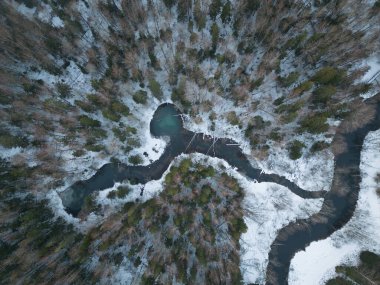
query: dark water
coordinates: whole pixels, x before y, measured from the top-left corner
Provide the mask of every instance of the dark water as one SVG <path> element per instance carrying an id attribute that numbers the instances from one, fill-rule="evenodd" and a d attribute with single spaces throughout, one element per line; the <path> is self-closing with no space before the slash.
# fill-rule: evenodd
<path id="1" fill-rule="evenodd" d="M 274 174 L 262 174 L 260 169 L 253 168 L 237 143 L 230 139 L 220 138 L 216 138 L 184 129 L 179 110 L 173 104 L 162 104 L 156 111 L 150 124 L 150 131 L 155 137 L 165 136 L 169 137 L 170 141 L 163 154 L 158 160 L 147 166 L 132 166 L 121 163 L 119 164 L 112 163 L 106 164 L 98 170 L 96 174 L 87 180 L 79 181 L 61 193 L 63 204 L 68 212 L 75 216 L 79 213 L 86 197 L 93 192 L 106 189 L 112 187 L 114 183 L 128 180 L 132 183 L 145 183 L 151 180 L 156 180 L 160 178 L 175 157 L 183 153 L 201 153 L 223 159 L 229 163 L 232 167 L 236 167 L 238 171 L 250 178 L 255 179 L 259 182 L 273 182 L 284 186 L 288 188 L 294 193 L 303 198 L 319 198 L 324 196 L 327 192 L 323 191 L 308 192 L 302 189 L 292 182 L 281 176 Z"/>
<path id="2" fill-rule="evenodd" d="M 326 238 L 346 224 L 351 218 L 354 212 L 359 194 L 361 178 L 360 175 L 360 155 L 365 137 L 370 131 L 374 131 L 380 129 L 380 100 L 374 98 L 366 103 L 375 105 L 376 111 L 376 115 L 374 119 L 368 123 L 348 133 L 343 133 L 341 137 L 347 146 L 345 151 L 335 157 L 335 164 L 333 184 L 331 189 L 325 196 L 324 202 L 321 211 L 307 219 L 292 222 L 280 230 L 276 238 L 271 247 L 269 255 L 269 262 L 266 275 L 267 279 L 266 284 L 288 284 L 288 278 L 290 263 L 296 252 L 305 249 L 311 242 Z M 358 118 L 349 118 L 354 122 Z"/>
<path id="3" fill-rule="evenodd" d="M 303 198 L 325 198 L 321 211 L 308 219 L 300 220 L 293 222 L 281 229 L 272 245 L 269 255 L 269 263 L 267 269 L 267 279 L 266 284 L 287 284 L 290 262 L 296 252 L 304 249 L 313 241 L 324 239 L 340 228 L 350 220 L 354 212 L 359 192 L 360 176 L 360 154 L 365 136 L 371 131 L 377 130 L 380 126 L 380 103 L 376 100 L 371 104 L 377 104 L 377 113 L 376 118 L 367 124 L 349 133 L 344 134 L 343 138 L 347 146 L 346 151 L 335 157 L 334 179 L 332 188 L 329 192 L 323 191 L 310 192 L 304 190 L 285 178 L 275 174 L 260 174 L 261 170 L 253 167 L 234 140 L 223 138 L 216 138 L 184 129 L 179 111 L 173 104 L 164 104 L 158 107 L 150 124 L 150 131 L 155 137 L 165 136 L 169 137 L 170 141 L 163 154 L 158 160 L 147 166 L 132 166 L 124 164 L 107 164 L 100 168 L 94 176 L 84 181 L 79 181 L 70 187 L 61 194 L 64 206 L 68 212 L 74 215 L 78 214 L 83 204 L 85 197 L 95 191 L 111 188 L 115 182 L 128 180 L 132 183 L 145 183 L 151 180 L 159 179 L 175 157 L 183 153 L 192 153 L 196 152 L 223 159 L 240 172 L 250 178 L 255 179 L 259 182 L 273 182 L 287 187 L 294 193 Z"/>

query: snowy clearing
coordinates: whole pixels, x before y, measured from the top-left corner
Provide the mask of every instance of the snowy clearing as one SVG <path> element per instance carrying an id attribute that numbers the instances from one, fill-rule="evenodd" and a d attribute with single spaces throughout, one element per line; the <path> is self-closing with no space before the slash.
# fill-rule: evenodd
<path id="1" fill-rule="evenodd" d="M 380 254 L 380 199 L 376 193 L 376 188 L 380 186 L 375 182 L 375 177 L 380 171 L 380 130 L 369 133 L 364 142 L 360 166 L 362 178 L 361 187 L 358 203 L 354 214 L 351 220 L 341 229 L 336 232 L 327 239 L 320 241 L 314 242 L 303 252 L 298 252 L 293 259 L 291 263 L 291 269 L 289 275 L 289 284 L 295 285 L 302 284 L 324 284 L 324 281 L 336 275 L 334 270 L 336 266 L 343 263 L 353 265 L 357 264 L 359 251 L 368 250 Z"/>

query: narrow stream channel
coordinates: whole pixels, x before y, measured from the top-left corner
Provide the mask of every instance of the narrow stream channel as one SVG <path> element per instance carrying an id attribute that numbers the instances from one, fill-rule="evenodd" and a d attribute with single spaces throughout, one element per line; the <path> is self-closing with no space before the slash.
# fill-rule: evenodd
<path id="1" fill-rule="evenodd" d="M 276 238 L 272 244 L 269 254 L 269 261 L 266 274 L 266 285 L 277 285 L 288 284 L 288 278 L 290 263 L 296 252 L 303 250 L 312 242 L 327 238 L 334 232 L 342 227 L 350 220 L 354 213 L 360 189 L 361 176 L 360 175 L 360 156 L 364 140 L 367 135 L 370 131 L 377 131 L 380 127 L 380 93 L 364 103 L 361 109 L 341 123 L 333 142 L 332 147 L 335 151 L 335 165 L 333 182 L 331 189 L 325 196 L 324 202 L 320 211 L 309 218 L 292 222 L 280 230 Z M 370 117 L 372 112 L 375 116 L 369 121 L 360 124 L 360 120 L 365 121 L 365 118 L 360 118 L 360 115 Z"/>
<path id="2" fill-rule="evenodd" d="M 380 94 L 364 103 L 363 108 L 371 107 L 375 115 L 373 119 L 357 127 L 350 127 L 348 132 L 343 130 L 356 123 L 357 118 L 353 115 L 341 124 L 334 139 L 333 145 L 343 144 L 344 150 L 335 154 L 335 166 L 332 187 L 330 191 L 305 191 L 284 177 L 274 174 L 261 174 L 261 170 L 253 167 L 238 145 L 234 140 L 225 138 L 217 138 L 184 129 L 179 110 L 174 105 L 166 103 L 158 107 L 150 124 L 150 130 L 153 136 L 159 137 L 168 136 L 170 141 L 163 154 L 158 160 L 147 166 L 132 166 L 121 163 L 120 164 L 110 163 L 103 166 L 89 180 L 79 181 L 60 194 L 66 210 L 74 216 L 79 213 L 86 197 L 93 192 L 110 188 L 117 182 L 128 180 L 132 183 L 144 183 L 161 178 L 163 174 L 175 157 L 183 153 L 199 153 L 223 159 L 244 175 L 259 182 L 273 182 L 284 186 L 297 195 L 303 198 L 325 198 L 321 211 L 307 219 L 299 220 L 292 222 L 280 230 L 271 247 L 266 275 L 266 284 L 270 285 L 287 284 L 290 262 L 295 253 L 306 248 L 311 242 L 326 238 L 349 221 L 353 215 L 358 197 L 360 180 L 360 154 L 365 137 L 370 131 L 374 131 L 380 128 Z"/>
<path id="3" fill-rule="evenodd" d="M 114 183 L 128 180 L 132 183 L 140 183 L 144 184 L 149 181 L 159 179 L 163 174 L 175 157 L 183 153 L 192 153 L 196 152 L 223 159 L 240 172 L 246 176 L 259 182 L 273 182 L 284 186 L 288 188 L 297 195 L 303 198 L 322 198 L 326 193 L 326 191 L 314 191 L 312 192 L 303 190 L 294 183 L 283 177 L 275 174 L 262 174 L 261 169 L 257 169 L 252 166 L 237 143 L 233 140 L 224 138 L 217 138 L 184 129 L 179 110 L 172 104 L 165 103 L 159 106 L 154 114 L 150 124 L 150 130 L 153 136 L 157 137 L 168 136 L 170 141 L 163 154 L 158 160 L 147 166 L 132 166 L 121 163 L 119 164 L 111 163 L 103 165 L 90 179 L 83 181 L 79 181 L 64 191 L 60 194 L 65 208 L 70 213 L 75 216 L 79 213 L 86 197 L 93 192 L 106 189 L 112 187 Z"/>

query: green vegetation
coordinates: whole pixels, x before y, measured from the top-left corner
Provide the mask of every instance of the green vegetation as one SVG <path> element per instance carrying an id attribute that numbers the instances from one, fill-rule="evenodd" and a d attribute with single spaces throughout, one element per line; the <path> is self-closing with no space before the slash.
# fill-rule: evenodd
<path id="1" fill-rule="evenodd" d="M 71 96 L 72 89 L 71 88 L 68 84 L 62 83 L 57 83 L 56 85 L 57 91 L 60 97 L 63 98 L 67 98 Z"/>
<path id="2" fill-rule="evenodd" d="M 360 264 L 354 267 L 352 266 L 337 266 L 335 269 L 340 276 L 329 280 L 326 284 L 333 285 L 354 285 L 352 284 L 368 285 L 379 284 L 380 280 L 380 273 L 378 269 L 380 268 L 380 256 L 372 252 L 368 251 L 364 251 L 360 253 Z"/>
<path id="3" fill-rule="evenodd" d="M 158 99 L 162 99 L 163 95 L 163 93 L 161 89 L 161 85 L 154 79 L 150 79 L 149 81 L 149 85 L 148 86 L 154 97 L 156 97 Z"/>
<path id="4" fill-rule="evenodd" d="M 232 125 L 240 125 L 240 121 L 235 111 L 232 111 L 227 114 L 227 121 Z"/>
<path id="5" fill-rule="evenodd" d="M 20 136 L 16 136 L 11 134 L 8 132 L 3 130 L 0 135 L 0 145 L 1 145 L 6 148 L 22 147 L 23 148 L 27 147 L 29 144 L 28 139 L 24 137 Z"/>
<path id="6" fill-rule="evenodd" d="M 307 37 L 307 32 L 305 32 L 288 40 L 285 44 L 283 48 L 286 49 L 297 49 L 301 44 Z"/>
<path id="7" fill-rule="evenodd" d="M 300 95 L 307 91 L 309 91 L 313 86 L 313 82 L 311 81 L 307 81 L 303 82 L 296 87 L 294 88 L 293 93 L 297 95 Z"/>
<path id="8" fill-rule="evenodd" d="M 114 190 L 110 191 L 107 195 L 107 198 L 112 199 L 118 198 L 121 199 L 126 197 L 131 191 L 131 189 L 127 186 L 120 186 L 116 189 L 118 190 Z"/>
<path id="9" fill-rule="evenodd" d="M 298 72 L 292 72 L 287 75 L 288 76 L 283 77 L 279 76 L 278 79 L 280 83 L 283 87 L 288 87 L 294 83 L 298 80 L 299 74 Z"/>
<path id="10" fill-rule="evenodd" d="M 317 113 L 309 115 L 308 116 L 301 120 L 300 125 L 299 131 L 302 132 L 308 132 L 314 134 L 324 133 L 324 132 L 328 131 L 329 127 L 329 126 L 326 121 L 328 117 L 329 116 L 325 113 Z"/>
<path id="11" fill-rule="evenodd" d="M 116 113 L 109 109 L 104 109 L 103 111 L 102 109 L 102 114 L 104 118 L 108 119 L 115 122 L 119 122 L 121 118 L 121 116 L 117 113 Z"/>
<path id="12" fill-rule="evenodd" d="M 312 78 L 313 81 L 319 84 L 326 85 L 330 84 L 335 86 L 341 84 L 345 78 L 347 73 L 343 70 L 338 69 L 333 67 L 325 67 L 316 72 L 316 73 Z"/>
<path id="13" fill-rule="evenodd" d="M 323 141 L 318 141 L 314 143 L 310 149 L 311 152 L 313 153 L 321 151 L 329 147 L 329 144 Z"/>
<path id="14" fill-rule="evenodd" d="M 214 50 L 218 47 L 217 46 L 219 39 L 219 28 L 217 24 L 215 23 L 213 23 L 211 27 L 210 34 L 211 34 L 212 42 L 212 46 Z"/>
<path id="15" fill-rule="evenodd" d="M 141 157 L 139 156 L 141 155 L 133 155 L 128 158 L 129 163 L 134 164 L 132 165 L 137 165 L 142 163 L 143 161 Z"/>
<path id="16" fill-rule="evenodd" d="M 82 115 L 80 116 L 79 117 L 79 121 L 81 125 L 82 126 L 86 128 L 93 128 L 100 127 L 101 125 L 100 121 L 96 120 L 91 118 L 86 115 Z"/>
<path id="17" fill-rule="evenodd" d="M 331 85 L 324 85 L 319 87 L 313 92 L 312 101 L 315 104 L 320 104 L 325 105 L 329 102 L 331 98 L 336 92 L 336 87 L 335 87 Z"/>
<path id="18" fill-rule="evenodd" d="M 231 15 L 232 6 L 230 1 L 228 0 L 227 0 L 224 6 L 223 7 L 221 14 L 221 19 L 224 24 L 226 24 L 230 22 L 231 21 L 232 13 Z"/>
<path id="19" fill-rule="evenodd" d="M 148 97 L 147 92 L 143 90 L 138 90 L 140 91 L 135 92 L 133 96 L 133 99 L 136 103 L 141 104 L 145 104 L 147 103 L 147 99 Z"/>
<path id="20" fill-rule="evenodd" d="M 295 160 L 296 160 L 302 157 L 302 150 L 305 146 L 303 143 L 298 140 L 294 140 L 294 141 L 290 143 L 290 145 L 288 149 L 290 159 Z"/>

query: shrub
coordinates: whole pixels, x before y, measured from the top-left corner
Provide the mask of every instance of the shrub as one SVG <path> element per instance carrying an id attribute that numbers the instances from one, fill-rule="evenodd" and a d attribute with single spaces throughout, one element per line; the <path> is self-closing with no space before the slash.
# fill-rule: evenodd
<path id="1" fill-rule="evenodd" d="M 23 83 L 22 85 L 25 92 L 29 94 L 36 94 L 38 92 L 39 88 L 39 86 L 33 83 Z"/>
<path id="2" fill-rule="evenodd" d="M 200 205 L 206 205 L 210 200 L 212 196 L 213 190 L 209 185 L 205 185 L 203 186 L 202 187 L 201 192 L 199 196 L 198 203 Z"/>
<path id="3" fill-rule="evenodd" d="M 246 232 L 248 228 L 246 224 L 245 223 L 243 218 L 239 217 L 240 218 L 234 218 L 230 221 L 229 230 L 234 240 L 239 240 L 241 234 Z"/>
<path id="4" fill-rule="evenodd" d="M 115 199 L 116 197 L 116 195 L 117 191 L 113 190 L 111 191 L 107 194 L 107 198 L 110 199 Z"/>
<path id="5" fill-rule="evenodd" d="M 133 155 L 131 156 L 130 156 L 128 160 L 129 162 L 130 163 L 134 165 L 137 165 L 142 163 L 142 157 L 141 159 L 140 155 Z"/>
<path id="6" fill-rule="evenodd" d="M 147 92 L 143 90 L 138 90 L 140 91 L 135 92 L 133 96 L 133 99 L 136 103 L 141 104 L 146 104 L 147 102 L 147 97 L 148 99 Z"/>
<path id="7" fill-rule="evenodd" d="M 79 121 L 82 126 L 87 128 L 91 128 L 100 127 L 101 125 L 100 121 L 93 119 L 85 115 L 81 115 L 80 117 L 79 115 Z"/>
<path id="8" fill-rule="evenodd" d="M 306 39 L 307 35 L 307 33 L 305 32 L 301 34 L 290 39 L 285 43 L 284 48 L 287 49 L 295 49 L 299 47 L 302 42 Z"/>
<path id="9" fill-rule="evenodd" d="M 131 189 L 129 187 L 125 186 L 119 186 L 117 189 L 116 193 L 117 197 L 121 199 L 126 197 L 131 191 Z"/>
<path id="10" fill-rule="evenodd" d="M 318 113 L 316 114 L 310 115 L 304 118 L 300 123 L 300 129 L 298 129 L 302 132 L 308 132 L 314 134 L 322 133 L 327 131 L 329 127 L 330 126 L 326 123 L 327 117 L 328 116 L 324 113 Z"/>
<path id="11" fill-rule="evenodd" d="M 278 98 L 273 101 L 273 103 L 275 106 L 279 106 L 280 105 L 284 102 L 285 98 L 285 96 L 282 96 Z"/>
<path id="12" fill-rule="evenodd" d="M 67 98 L 71 96 L 72 89 L 71 88 L 68 84 L 62 83 L 57 83 L 56 86 L 58 92 L 60 97 L 63 98 Z"/>
<path id="13" fill-rule="evenodd" d="M 284 77 L 279 76 L 278 79 L 280 83 L 283 87 L 288 87 L 297 81 L 298 77 L 299 77 L 299 73 L 297 72 L 291 72 L 288 76 Z"/>
<path id="14" fill-rule="evenodd" d="M 129 109 L 126 105 L 119 101 L 114 101 L 112 102 L 111 103 L 110 108 L 112 111 L 122 115 L 127 116 L 130 114 L 130 110 Z"/>
<path id="15" fill-rule="evenodd" d="M 76 150 L 73 152 L 73 156 L 78 157 L 80 157 L 84 155 L 85 153 L 86 152 L 82 149 L 78 149 L 80 150 Z"/>
<path id="16" fill-rule="evenodd" d="M 4 133 L 0 134 L 0 145 L 1 145 L 6 148 L 20 147 L 24 148 L 28 146 L 29 144 L 27 138 L 19 136 L 14 136 L 7 132 L 2 132 Z"/>
<path id="17" fill-rule="evenodd" d="M 232 111 L 227 114 L 227 121 L 232 125 L 239 125 L 240 123 L 239 118 L 237 116 L 235 111 Z"/>
<path id="18" fill-rule="evenodd" d="M 245 9 L 244 9 L 246 13 L 251 14 L 255 12 L 259 9 L 260 5 L 260 0 L 249 0 L 245 1 Z"/>
<path id="19" fill-rule="evenodd" d="M 88 151 L 97 152 L 103 151 L 105 148 L 105 147 L 101 145 L 95 144 L 92 142 L 87 142 L 85 146 L 85 147 Z"/>
<path id="20" fill-rule="evenodd" d="M 91 113 L 95 111 L 95 109 L 90 103 L 83 101 L 79 100 L 75 100 L 75 105 L 76 105 L 81 109 L 86 112 Z"/>
<path id="21" fill-rule="evenodd" d="M 222 1 L 220 0 L 212 0 L 212 1 L 209 7 L 209 14 L 211 19 L 215 20 L 216 18 L 219 14 L 222 7 Z"/>
<path id="22" fill-rule="evenodd" d="M 331 98 L 336 92 L 336 88 L 334 86 L 330 85 L 323 85 L 319 87 L 313 92 L 312 101 L 315 104 L 319 104 L 326 105 Z"/>
<path id="23" fill-rule="evenodd" d="M 45 40 L 45 44 L 49 52 L 53 54 L 54 55 L 60 53 L 62 49 L 62 45 L 60 39 L 56 37 L 48 36 L 47 36 Z"/>
<path id="24" fill-rule="evenodd" d="M 313 153 L 318 152 L 329 147 L 329 144 L 323 141 L 318 141 L 314 143 L 310 149 L 311 152 Z"/>
<path id="25" fill-rule="evenodd" d="M 293 91 L 295 94 L 299 95 L 309 90 L 313 87 L 313 82 L 311 81 L 306 81 L 302 83 L 297 86 Z"/>
<path id="26" fill-rule="evenodd" d="M 325 85 L 329 84 L 334 85 L 339 85 L 345 77 L 346 76 L 346 72 L 342 70 L 334 68 L 335 67 L 325 67 L 316 72 L 312 79 L 316 83 Z"/>
<path id="27" fill-rule="evenodd" d="M 216 49 L 217 48 L 217 44 L 219 40 L 219 28 L 217 24 L 215 23 L 213 23 L 211 27 L 210 33 L 212 38 L 212 45 L 213 49 Z"/>
<path id="28" fill-rule="evenodd" d="M 102 110 L 102 114 L 105 118 L 110 120 L 116 122 L 120 121 L 121 117 L 120 115 L 116 113 L 111 110 L 107 109 L 103 109 L 105 110 Z"/>
<path id="29" fill-rule="evenodd" d="M 290 145 L 288 149 L 290 159 L 295 160 L 299 159 L 302 155 L 302 150 L 305 146 L 303 143 L 297 140 L 294 140 Z"/>
<path id="30" fill-rule="evenodd" d="M 148 86 L 153 95 L 154 96 L 158 99 L 162 99 L 163 95 L 163 93 L 161 89 L 161 85 L 154 79 L 150 79 L 149 81 L 149 85 Z"/>
<path id="31" fill-rule="evenodd" d="M 231 8 L 232 10 L 231 2 L 228 0 L 227 1 L 223 7 L 221 14 L 221 19 L 224 24 L 225 24 L 231 21 Z"/>
<path id="32" fill-rule="evenodd" d="M 104 103 L 105 102 L 102 102 L 101 98 L 95 94 L 89 94 L 88 93 L 87 98 L 91 103 L 97 107 L 103 107 Z"/>

